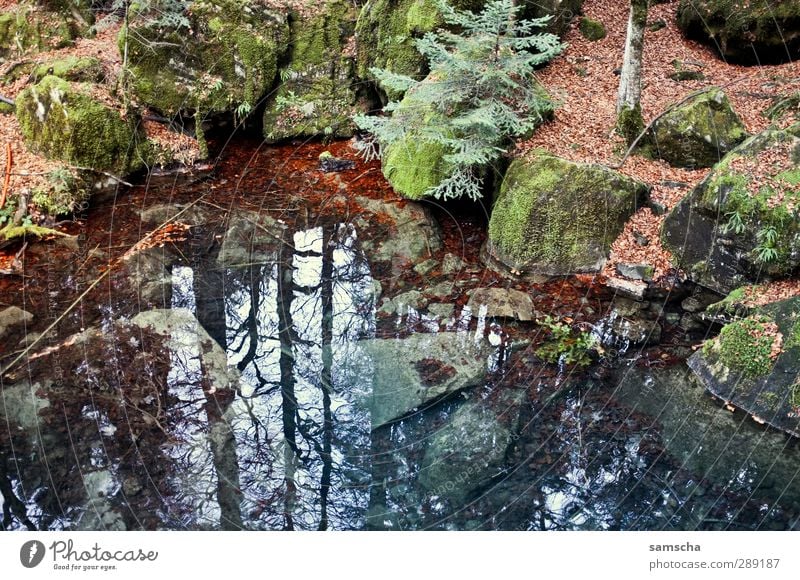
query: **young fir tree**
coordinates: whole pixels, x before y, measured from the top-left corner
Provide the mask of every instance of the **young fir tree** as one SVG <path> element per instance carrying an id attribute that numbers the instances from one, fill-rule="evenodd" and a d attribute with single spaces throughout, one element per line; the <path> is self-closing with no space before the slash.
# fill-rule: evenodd
<path id="1" fill-rule="evenodd" d="M 441 199 L 465 196 L 475 199 L 480 198 L 485 168 L 495 162 L 506 152 L 513 139 L 529 134 L 552 110 L 552 104 L 534 77 L 534 68 L 554 58 L 564 48 L 554 34 L 535 32 L 548 24 L 549 17 L 523 21 L 517 18 L 520 9 L 513 0 L 496 0 L 488 3 L 480 14 L 455 10 L 443 0 L 435 0 L 436 7 L 454 31 L 442 30 L 427 34 L 416 42 L 417 49 L 428 61 L 431 73 L 422 81 L 373 67 L 372 72 L 385 89 L 413 96 L 413 107 L 403 107 L 403 115 L 387 115 L 398 109 L 399 103 L 391 102 L 383 109 L 385 116 L 356 116 L 354 120 L 359 128 L 373 135 L 384 151 L 412 131 L 415 139 L 439 145 L 445 150 L 444 160 L 450 173 L 424 195 Z"/>

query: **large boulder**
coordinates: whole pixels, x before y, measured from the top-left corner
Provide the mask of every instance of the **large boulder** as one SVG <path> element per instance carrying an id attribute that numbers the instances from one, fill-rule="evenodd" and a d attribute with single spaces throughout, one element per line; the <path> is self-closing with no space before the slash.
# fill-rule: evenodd
<path id="1" fill-rule="evenodd" d="M 800 299 L 792 298 L 760 308 L 746 318 L 735 320 L 724 327 L 718 337 L 709 341 L 688 360 L 689 367 L 711 393 L 755 416 L 758 421 L 767 423 L 796 436 L 800 436 L 800 325 Z"/>
<path id="2" fill-rule="evenodd" d="M 132 93 L 139 101 L 167 115 L 199 111 L 203 113 L 237 113 L 241 118 L 250 113 L 274 82 L 280 57 L 285 49 L 288 38 L 286 14 L 254 0 L 201 0 L 193 3 L 187 13 L 170 13 L 170 19 L 158 8 L 158 2 L 151 3 L 150 10 L 133 15 L 129 28 L 121 31 L 119 39 L 120 51 L 128 55 Z"/>
<path id="3" fill-rule="evenodd" d="M 646 185 L 600 165 L 576 163 L 544 153 L 538 153 L 531 157 L 512 161 L 503 181 L 490 218 L 488 238 L 484 254 L 489 261 L 529 274 L 564 275 L 572 273 L 599 271 L 604 264 L 612 243 L 621 232 L 626 221 L 643 201 L 647 192 Z"/>
<path id="4" fill-rule="evenodd" d="M 343 0 L 328 0 L 320 12 L 308 17 L 298 15 L 292 18 L 289 64 L 280 71 L 282 82 L 270 99 L 264 114 L 263 123 L 265 137 L 271 142 L 287 138 L 323 135 L 343 137 L 352 135 L 353 126 L 350 118 L 355 112 L 357 102 L 355 75 L 354 30 L 356 15 L 353 3 Z"/>
<path id="5" fill-rule="evenodd" d="M 711 167 L 748 136 L 742 121 L 733 110 L 727 97 L 721 89 L 712 88 L 698 94 L 686 102 L 676 107 L 655 122 L 651 131 L 651 135 L 656 154 L 674 166 L 693 168 L 698 167 Z"/>
<path id="6" fill-rule="evenodd" d="M 800 58 L 800 4 L 795 0 L 752 0 L 748 2 L 740 2 L 729 0 L 681 0 L 677 14 L 679 26 L 690 37 L 706 42 L 715 48 L 725 59 L 746 64 L 759 64 L 767 62 L 788 62 Z"/>
<path id="7" fill-rule="evenodd" d="M 765 278 L 787 276 L 800 267 L 800 223 L 798 219 L 800 172 L 797 165 L 800 158 L 800 125 L 785 131 L 770 129 L 750 138 L 726 156 L 693 191 L 682 200 L 666 218 L 662 232 L 663 241 L 678 263 L 694 281 L 721 293 L 726 293 L 744 284 Z"/>

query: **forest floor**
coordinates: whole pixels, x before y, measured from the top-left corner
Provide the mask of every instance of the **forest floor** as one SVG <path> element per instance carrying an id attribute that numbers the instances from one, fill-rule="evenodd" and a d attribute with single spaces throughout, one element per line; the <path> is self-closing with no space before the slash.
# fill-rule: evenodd
<path id="1" fill-rule="evenodd" d="M 583 14 L 604 24 L 608 35 L 598 41 L 590 41 L 583 37 L 575 20 L 565 38 L 567 49 L 539 73 L 539 79 L 559 105 L 553 121 L 539 128 L 531 139 L 518 145 L 519 155 L 537 148 L 544 148 L 556 155 L 578 162 L 618 165 L 627 149 L 623 139 L 614 132 L 619 77 L 615 72 L 622 64 L 628 17 L 628 3 L 615 0 L 586 0 Z M 670 105 L 701 89 L 717 86 L 722 87 L 749 132 L 754 133 L 766 129 L 772 122 L 763 114 L 776 97 L 800 90 L 800 62 L 770 66 L 743 66 L 727 63 L 711 48 L 685 38 L 677 25 L 676 13 L 678 1 L 650 7 L 644 45 L 642 107 L 644 120 L 647 124 Z M 666 275 L 672 265 L 672 256 L 661 246 L 659 232 L 666 215 L 655 215 L 649 207 L 638 210 L 614 244 L 603 274 L 612 277 L 618 263 L 646 263 L 654 266 L 656 280 Z M 635 154 L 630 156 L 619 170 L 624 174 L 650 184 L 652 199 L 670 210 L 709 173 L 707 169 L 690 170 L 673 167 L 661 160 L 652 160 Z M 669 78 L 677 69 L 702 72 L 703 80 L 677 81 Z M 637 234 L 645 236 L 650 242 L 645 247 L 636 243 Z M 793 284 L 795 294 L 800 294 L 800 283 Z M 787 291 L 785 281 L 781 286 L 783 295 Z"/>

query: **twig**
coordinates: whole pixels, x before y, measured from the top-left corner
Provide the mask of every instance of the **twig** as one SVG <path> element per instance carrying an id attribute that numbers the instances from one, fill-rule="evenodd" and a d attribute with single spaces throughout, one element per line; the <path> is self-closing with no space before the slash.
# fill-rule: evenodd
<path id="1" fill-rule="evenodd" d="M 10 74 L 14 69 L 27 63 L 31 62 L 31 59 L 20 59 L 9 64 L 0 74 L 0 76 L 4 77 Z"/>
<path id="2" fill-rule="evenodd" d="M 3 95 L 0 95 L 0 102 L 13 106 L 15 106 L 15 101 Z"/>
<path id="3" fill-rule="evenodd" d="M 355 178 L 348 182 L 348 185 L 352 184 L 359 180 L 363 177 L 375 170 L 375 168 L 370 168 L 363 172 Z"/>
<path id="4" fill-rule="evenodd" d="M 106 176 L 121 184 L 129 187 L 133 187 L 133 185 L 119 177 L 110 173 L 96 169 L 95 168 L 69 165 L 68 168 L 83 171 L 87 171 L 92 172 Z"/>
<path id="5" fill-rule="evenodd" d="M 11 144 L 9 141 L 6 146 L 6 166 L 4 182 L 2 191 L 2 195 L 0 195 L 0 210 L 5 206 L 11 175 L 11 171 L 13 160 Z"/>

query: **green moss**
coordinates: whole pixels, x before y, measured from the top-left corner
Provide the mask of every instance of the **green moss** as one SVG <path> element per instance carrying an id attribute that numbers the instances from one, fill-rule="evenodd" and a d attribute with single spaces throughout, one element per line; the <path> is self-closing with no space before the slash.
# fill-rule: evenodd
<path id="1" fill-rule="evenodd" d="M 762 376 L 770 372 L 775 364 L 771 354 L 775 338 L 770 326 L 775 322 L 770 318 L 763 315 L 755 315 L 726 325 L 722 330 L 718 338 L 705 344 L 703 348 L 707 357 L 717 351 L 721 363 L 727 367 L 741 372 L 744 376 L 752 378 Z"/>
<path id="2" fill-rule="evenodd" d="M 4 102 L 0 102 L 0 114 L 14 114 L 15 110 L 15 106 Z"/>
<path id="3" fill-rule="evenodd" d="M 416 200 L 425 197 L 425 192 L 439 184 L 449 173 L 447 165 L 443 158 L 446 153 L 445 149 L 442 145 L 423 141 L 413 135 L 409 136 L 395 143 L 384 152 L 382 163 L 383 173 L 395 191 L 410 199 Z"/>
<path id="4" fill-rule="evenodd" d="M 604 24 L 601 22 L 588 17 L 582 17 L 579 23 L 579 29 L 584 38 L 591 41 L 598 41 L 606 37 L 606 30 Z"/>
<path id="5" fill-rule="evenodd" d="M 624 106 L 617 116 L 616 130 L 625 140 L 629 145 L 633 143 L 643 131 L 645 127 L 641 111 L 641 106 L 637 105 L 636 107 L 632 108 L 628 106 Z M 642 139 L 640 142 L 646 140 Z"/>
<path id="6" fill-rule="evenodd" d="M 351 137 L 353 128 L 350 119 L 355 112 L 356 99 L 355 64 L 353 58 L 345 53 L 346 44 L 351 41 L 355 23 L 355 12 L 351 4 L 343 0 L 328 0 L 322 12 L 308 19 L 298 17 L 293 20 L 291 31 L 291 48 L 288 65 L 281 70 L 280 77 L 284 79 L 268 103 L 263 119 L 264 133 L 268 140 L 273 141 L 288 138 L 324 135 L 330 137 Z"/>
<path id="7" fill-rule="evenodd" d="M 68 82 L 54 76 L 47 76 L 37 84 L 27 88 L 18 96 L 16 103 L 16 113 L 27 144 L 31 149 L 53 159 L 58 159 L 70 164 L 118 174 L 124 174 L 142 166 L 142 138 L 117 112 L 89 96 L 80 85 Z"/>
<path id="8" fill-rule="evenodd" d="M 190 15 L 192 34 L 182 29 L 165 29 L 142 15 L 132 23 L 132 35 L 123 29 L 118 40 L 120 51 L 124 53 L 126 42 L 129 56 L 131 89 L 139 100 L 168 115 L 180 112 L 190 113 L 199 110 L 209 113 L 233 112 L 244 103 L 253 108 L 273 83 L 277 72 L 277 62 L 286 40 L 285 16 L 271 13 L 269 8 L 257 2 L 235 3 L 224 0 L 194 2 Z"/>
<path id="9" fill-rule="evenodd" d="M 37 237 L 42 238 L 50 236 L 55 236 L 66 237 L 67 234 L 50 228 L 34 225 L 21 225 L 17 226 L 9 225 L 0 229 L 0 237 L 6 241 L 28 237 Z"/>
<path id="10" fill-rule="evenodd" d="M 69 56 L 64 58 L 46 62 L 39 64 L 34 67 L 32 72 L 33 80 L 36 82 L 46 76 L 51 75 L 70 81 L 76 81 L 97 82 L 103 79 L 103 69 L 102 64 L 99 59 L 92 57 L 83 57 Z"/>
<path id="11" fill-rule="evenodd" d="M 733 314 L 738 311 L 751 286 L 745 286 L 734 289 L 724 299 L 708 306 L 706 311 L 711 314 Z"/>
<path id="12" fill-rule="evenodd" d="M 70 11 L 47 6 L 43 9 L 32 2 L 23 2 L 16 6 L 14 11 L 8 12 L 0 12 L 0 57 L 5 57 L 9 55 L 19 55 L 32 52 L 64 47 L 80 35 L 85 29 L 86 25 L 90 23 L 91 18 L 84 18 L 76 19 Z"/>

